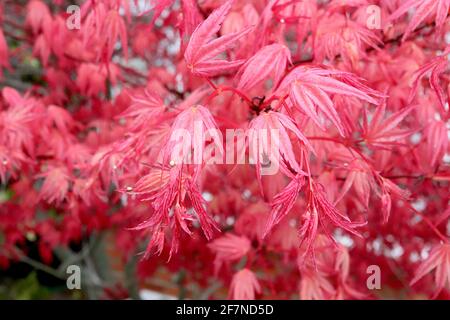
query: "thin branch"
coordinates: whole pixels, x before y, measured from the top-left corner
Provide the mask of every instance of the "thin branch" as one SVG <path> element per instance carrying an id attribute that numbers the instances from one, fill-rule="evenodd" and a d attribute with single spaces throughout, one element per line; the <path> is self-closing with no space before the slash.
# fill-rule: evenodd
<path id="1" fill-rule="evenodd" d="M 64 274 L 59 271 L 48 266 L 38 261 L 32 259 L 22 253 L 21 255 L 20 253 L 20 261 L 21 261 L 31 266 L 36 269 L 44 272 L 53 276 L 58 279 L 65 280 L 66 278 Z"/>

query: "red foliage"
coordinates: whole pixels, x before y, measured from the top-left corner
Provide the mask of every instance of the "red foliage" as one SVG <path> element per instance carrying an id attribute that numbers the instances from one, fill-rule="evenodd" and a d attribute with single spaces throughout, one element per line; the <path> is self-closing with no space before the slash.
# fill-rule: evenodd
<path id="1" fill-rule="evenodd" d="M 367 299 L 381 297 L 390 289 L 409 299 L 417 297 L 449 297 L 450 281 L 450 156 L 449 152 L 450 38 L 449 0 L 297 1 L 280 0 L 224 1 L 168 1 L 86 0 L 78 13 L 65 13 L 70 1 L 30 0 L 25 7 L 21 2 L 6 1 L 0 4 L 0 214 L 0 267 L 5 268 L 27 254 L 27 241 L 37 241 L 42 263 L 51 264 L 55 247 L 67 247 L 100 233 L 108 233 L 116 239 L 111 245 L 126 263 L 147 246 L 136 275 L 143 282 L 163 268 L 175 273 L 181 270 L 206 293 L 210 283 L 223 283 L 229 290 L 228 298 Z M 381 268 L 381 292 L 367 287 L 368 267 L 374 264 Z M 125 288 L 106 289 L 105 297 L 127 296 Z M 211 293 L 211 298 L 227 297 L 222 293 Z M 379 22 L 375 29 L 367 20 Z"/>

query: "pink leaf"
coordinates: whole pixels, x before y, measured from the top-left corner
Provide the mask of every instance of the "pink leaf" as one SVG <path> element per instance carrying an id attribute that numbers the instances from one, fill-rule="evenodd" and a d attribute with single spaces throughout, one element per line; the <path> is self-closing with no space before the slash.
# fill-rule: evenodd
<path id="1" fill-rule="evenodd" d="M 229 34 L 210 41 L 212 36 L 218 32 L 227 14 L 231 8 L 232 1 L 228 1 L 210 14 L 206 20 L 197 27 L 193 33 L 185 51 L 184 56 L 187 64 L 192 73 L 196 75 L 208 77 L 222 73 L 228 72 L 240 66 L 244 61 L 240 60 L 231 62 L 226 60 L 211 60 L 216 56 L 231 47 L 238 40 L 250 32 L 252 28 L 248 27 L 239 32 Z"/>
<path id="2" fill-rule="evenodd" d="M 270 74 L 274 73 L 274 85 L 276 86 L 284 73 L 288 62 L 291 62 L 291 56 L 289 50 L 286 46 L 278 44 L 272 44 L 262 48 L 243 65 L 238 75 L 239 79 L 238 88 L 243 91 L 248 90 L 255 86 L 268 77 Z"/>

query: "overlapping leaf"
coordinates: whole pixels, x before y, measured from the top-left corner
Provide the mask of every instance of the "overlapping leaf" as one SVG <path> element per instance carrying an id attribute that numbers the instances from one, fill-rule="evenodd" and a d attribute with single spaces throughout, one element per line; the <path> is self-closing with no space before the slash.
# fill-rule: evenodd
<path id="1" fill-rule="evenodd" d="M 396 20 L 401 16 L 407 13 L 412 9 L 416 9 L 403 36 L 403 40 L 406 40 L 408 37 L 420 24 L 433 15 L 435 15 L 435 23 L 438 28 L 442 27 L 449 12 L 450 6 L 450 0 L 407 0 L 388 18 L 391 20 Z"/>
<path id="2" fill-rule="evenodd" d="M 368 143 L 373 146 L 383 148 L 390 145 L 398 145 L 406 137 L 414 133 L 414 130 L 407 130 L 398 128 L 399 123 L 412 111 L 415 106 L 410 106 L 396 112 L 385 118 L 386 110 L 386 104 L 384 103 L 377 108 L 371 118 L 370 123 L 368 123 L 366 117 L 364 119 L 364 131 L 363 136 Z"/>
<path id="3" fill-rule="evenodd" d="M 325 130 L 324 117 L 329 119 L 336 127 L 341 135 L 344 135 L 345 130 L 338 113 L 330 96 L 332 94 L 336 94 L 354 97 L 373 104 L 378 104 L 378 100 L 373 97 L 381 97 L 379 93 L 363 85 L 356 77 L 349 73 L 340 71 L 316 68 L 298 67 L 291 72 L 281 83 L 276 93 L 281 97 L 287 92 L 292 103 L 297 109 L 305 114 L 317 125 L 323 130 Z M 342 81 L 335 78 L 339 77 Z"/>
<path id="4" fill-rule="evenodd" d="M 187 46 L 184 56 L 186 62 L 189 70 L 196 75 L 208 77 L 231 71 L 244 63 L 244 60 L 229 61 L 222 59 L 213 59 L 235 44 L 235 42 L 250 32 L 252 27 L 245 28 L 241 31 L 225 35 L 212 40 L 213 35 L 217 33 L 231 7 L 233 1 L 229 1 L 211 13 L 209 17 L 195 29 Z"/>
<path id="5" fill-rule="evenodd" d="M 273 78 L 275 85 L 279 82 L 285 71 L 287 63 L 291 61 L 291 56 L 289 50 L 286 46 L 278 44 L 274 44 L 263 47 L 242 66 L 238 74 L 239 79 L 238 88 L 243 91 L 250 89 L 268 77 L 273 73 Z"/>
<path id="6" fill-rule="evenodd" d="M 420 82 L 427 74 L 430 74 L 429 82 L 430 86 L 435 92 L 438 98 L 440 107 L 444 115 L 446 113 L 445 106 L 446 103 L 445 98 L 445 93 L 439 82 L 439 79 L 442 74 L 448 70 L 449 63 L 448 62 L 447 56 L 450 52 L 450 46 L 448 46 L 446 50 L 442 55 L 435 58 L 430 61 L 417 70 L 414 75 L 413 80 L 413 86 L 409 98 L 410 103 L 413 100 L 417 93 Z"/>

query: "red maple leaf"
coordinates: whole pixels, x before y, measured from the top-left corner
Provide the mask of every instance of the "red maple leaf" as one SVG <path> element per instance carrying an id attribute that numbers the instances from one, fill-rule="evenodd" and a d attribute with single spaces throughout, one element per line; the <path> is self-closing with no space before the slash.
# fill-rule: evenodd
<path id="1" fill-rule="evenodd" d="M 184 56 L 186 62 L 189 70 L 196 75 L 208 77 L 223 73 L 229 72 L 243 64 L 244 60 L 229 61 L 222 59 L 213 59 L 217 56 L 235 44 L 235 42 L 250 32 L 253 27 L 247 27 L 240 31 L 222 36 L 210 41 L 211 37 L 218 32 L 227 14 L 231 8 L 232 1 L 228 1 L 210 14 L 206 20 L 197 27 L 193 33 L 185 51 Z"/>
<path id="2" fill-rule="evenodd" d="M 407 0 L 396 10 L 392 14 L 389 18 L 390 21 L 398 19 L 401 16 L 408 12 L 414 7 L 415 11 L 406 29 L 402 39 L 403 41 L 407 39 L 410 34 L 423 22 L 428 18 L 433 15 L 435 15 L 435 22 L 437 27 L 439 28 L 443 27 L 450 8 L 450 0 Z"/>

